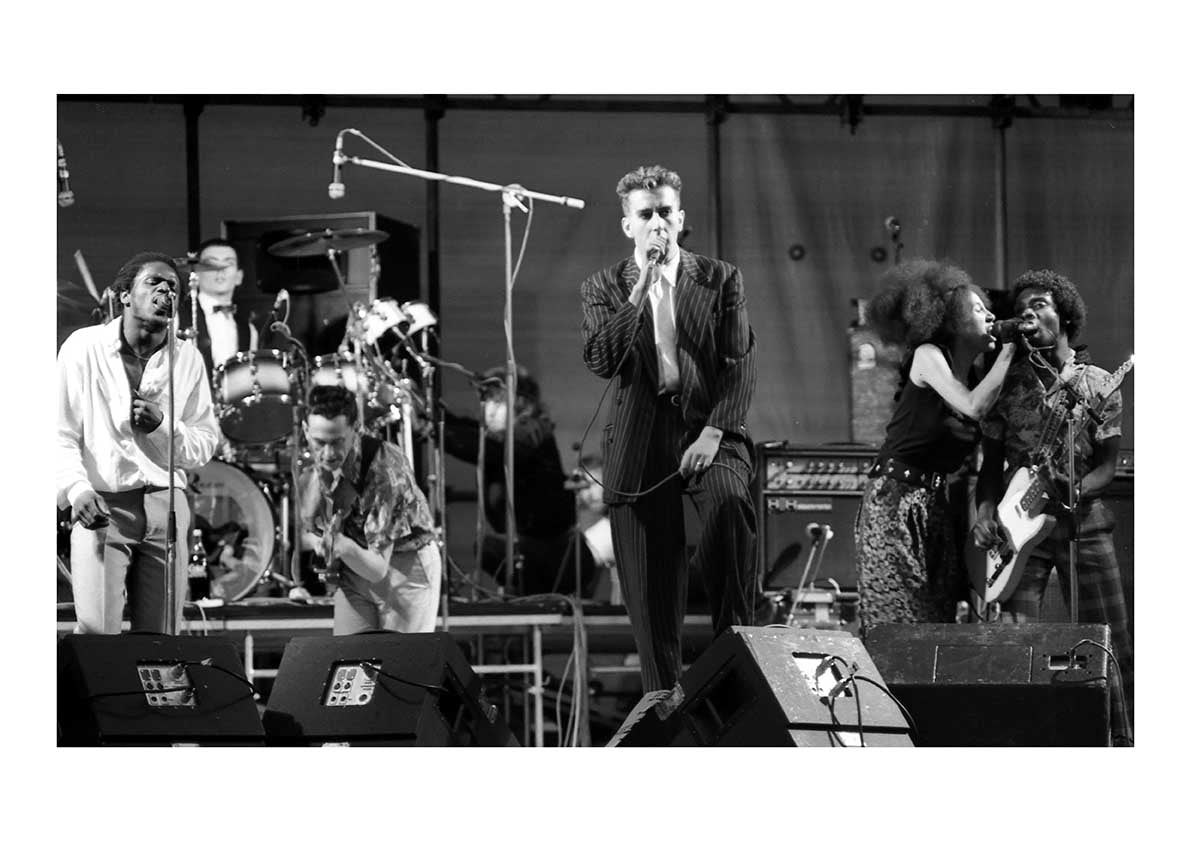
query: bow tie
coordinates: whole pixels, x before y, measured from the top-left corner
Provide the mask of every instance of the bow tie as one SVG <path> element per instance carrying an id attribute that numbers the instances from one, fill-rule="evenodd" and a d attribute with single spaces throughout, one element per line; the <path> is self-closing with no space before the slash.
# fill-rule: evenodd
<path id="1" fill-rule="evenodd" d="M 215 314 L 223 313 L 225 312 L 230 316 L 234 316 L 237 307 L 233 304 L 223 304 L 221 305 L 215 305 L 211 311 Z"/>

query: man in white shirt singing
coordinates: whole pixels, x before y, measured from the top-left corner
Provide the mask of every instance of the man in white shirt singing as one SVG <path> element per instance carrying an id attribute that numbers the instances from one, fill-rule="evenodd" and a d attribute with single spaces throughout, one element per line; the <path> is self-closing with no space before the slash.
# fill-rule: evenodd
<path id="1" fill-rule="evenodd" d="M 180 282 L 171 257 L 152 251 L 133 256 L 118 272 L 112 286 L 124 307 L 121 318 L 77 330 L 63 343 L 58 356 L 58 444 L 56 482 L 59 507 L 69 505 L 72 511 L 71 562 L 77 633 L 118 633 L 127 601 L 133 631 L 176 632 L 165 623 L 167 513 L 169 509 L 169 372 L 168 323 Z M 174 348 L 174 503 L 176 523 L 175 614 L 179 616 L 186 591 L 190 513 L 185 494 L 186 470 L 200 467 L 212 459 L 219 433 L 202 358 L 192 343 L 176 340 Z"/>

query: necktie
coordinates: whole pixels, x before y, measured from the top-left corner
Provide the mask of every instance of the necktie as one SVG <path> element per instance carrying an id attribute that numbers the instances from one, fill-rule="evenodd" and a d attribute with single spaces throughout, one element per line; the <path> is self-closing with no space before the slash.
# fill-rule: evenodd
<path id="1" fill-rule="evenodd" d="M 658 280 L 660 295 L 656 311 L 656 324 L 659 361 L 659 378 L 664 391 L 674 394 L 680 390 L 680 382 L 676 354 L 676 340 L 673 305 L 673 286 L 659 274 Z"/>
<path id="2" fill-rule="evenodd" d="M 213 313 L 217 314 L 222 313 L 226 313 L 230 316 L 234 316 L 237 307 L 233 304 L 224 304 L 222 305 L 215 305 L 213 308 Z"/>

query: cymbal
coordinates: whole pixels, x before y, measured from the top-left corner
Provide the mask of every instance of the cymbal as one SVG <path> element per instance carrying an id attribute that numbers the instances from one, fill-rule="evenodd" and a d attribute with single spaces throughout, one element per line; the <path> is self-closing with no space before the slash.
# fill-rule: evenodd
<path id="1" fill-rule="evenodd" d="M 267 248 L 269 254 L 280 257 L 303 257 L 323 255 L 331 250 L 343 251 L 375 245 L 388 239 L 389 235 L 382 231 L 359 228 L 334 230 L 329 228 L 319 231 L 309 231 L 277 242 Z"/>
<path id="2" fill-rule="evenodd" d="M 187 256 L 183 257 L 173 258 L 174 265 L 178 268 L 188 267 L 196 271 L 217 271 L 222 267 L 214 264 L 202 261 L 197 257 Z"/>

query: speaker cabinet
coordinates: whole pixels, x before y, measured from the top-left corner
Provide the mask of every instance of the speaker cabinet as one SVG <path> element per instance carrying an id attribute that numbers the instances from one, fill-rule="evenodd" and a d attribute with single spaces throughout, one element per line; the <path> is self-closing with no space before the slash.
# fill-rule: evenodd
<path id="1" fill-rule="evenodd" d="M 744 747 L 785 746 L 912 746 L 908 725 L 893 699 L 884 691 L 884 682 L 860 641 L 847 632 L 735 626 L 720 636 L 682 677 L 673 693 L 650 693 L 631 714 L 608 746 L 721 746 Z M 853 668 L 856 679 L 848 679 Z"/>
<path id="2" fill-rule="evenodd" d="M 517 741 L 493 705 L 486 700 L 481 682 L 448 633 L 409 634 L 374 632 L 348 636 L 294 638 L 285 648 L 263 720 L 269 745 L 347 744 L 369 746 L 517 746 Z"/>
<path id="3" fill-rule="evenodd" d="M 921 746 L 1107 746 L 1110 742 L 1107 655 L 1092 642 L 1108 647 L 1109 636 L 1106 624 L 960 624 L 877 625 L 867 633 L 865 645 L 894 695 L 905 705 L 916 725 Z"/>
<path id="4" fill-rule="evenodd" d="M 805 573 L 807 584 L 831 579 L 843 589 L 855 589 L 857 585 L 853 530 L 868 471 L 877 452 L 873 449 L 847 445 L 791 446 L 783 442 L 763 444 L 758 448 L 759 456 L 757 504 L 759 519 L 758 545 L 763 553 L 762 589 L 779 590 L 796 588 Z M 824 543 L 816 544 L 816 533 L 820 542 L 828 532 L 832 536 Z"/>
<path id="5" fill-rule="evenodd" d="M 264 745 L 265 738 L 251 687 L 231 642 L 202 637 L 130 634 L 126 635 L 68 635 L 60 641 L 58 649 L 58 722 L 60 746 Z"/>

